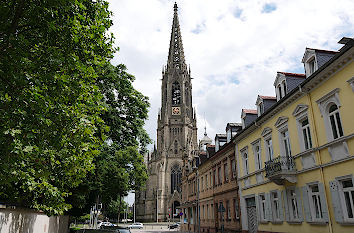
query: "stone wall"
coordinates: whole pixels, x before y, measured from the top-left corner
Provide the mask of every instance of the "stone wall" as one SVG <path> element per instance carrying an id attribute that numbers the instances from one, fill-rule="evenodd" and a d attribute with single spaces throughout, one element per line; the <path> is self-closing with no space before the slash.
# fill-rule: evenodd
<path id="1" fill-rule="evenodd" d="M 69 233 L 69 216 L 55 216 L 49 217 L 43 213 L 38 212 L 30 209 L 17 209 L 6 208 L 0 209 L 0 233 Z"/>

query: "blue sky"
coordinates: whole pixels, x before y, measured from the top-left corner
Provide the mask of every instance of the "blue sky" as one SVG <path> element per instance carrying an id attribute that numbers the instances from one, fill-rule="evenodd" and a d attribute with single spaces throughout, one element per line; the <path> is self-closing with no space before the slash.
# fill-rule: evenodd
<path id="1" fill-rule="evenodd" d="M 228 122 L 240 122 L 241 108 L 255 108 L 257 94 L 275 96 L 273 84 L 277 71 L 304 73 L 301 60 L 306 47 L 335 50 L 342 46 L 336 43 L 344 36 L 353 37 L 354 27 L 354 0 L 280 0 L 274 1 L 252 0 L 224 0 L 220 1 L 210 0 L 177 0 L 181 30 L 187 65 L 190 64 L 193 81 L 193 104 L 196 108 L 198 121 L 199 137 L 203 137 L 203 128 L 206 123 L 208 136 L 213 139 L 216 133 L 223 133 Z M 114 15 L 113 20 L 114 25 L 111 29 L 116 38 L 116 45 L 121 48 L 113 60 L 114 64 L 122 63 L 126 64 L 128 71 L 136 77 L 134 85 L 137 89 L 150 98 L 151 106 L 148 120 L 145 127 L 152 139 L 156 141 L 156 122 L 158 110 L 161 104 L 160 95 L 160 84 L 162 66 L 166 64 L 168 52 L 173 12 L 173 1 L 167 0 L 109 0 L 111 9 Z"/>

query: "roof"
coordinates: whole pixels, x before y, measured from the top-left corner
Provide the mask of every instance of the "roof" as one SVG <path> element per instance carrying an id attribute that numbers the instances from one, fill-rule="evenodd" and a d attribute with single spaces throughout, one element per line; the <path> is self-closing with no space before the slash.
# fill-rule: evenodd
<path id="1" fill-rule="evenodd" d="M 258 95 L 260 98 L 265 99 L 276 100 L 276 97 L 272 96 L 266 96 Z"/>
<path id="2" fill-rule="evenodd" d="M 335 54 L 335 55 L 322 66 L 320 67 L 313 73 L 300 84 L 298 86 L 299 88 L 295 88 L 283 98 L 278 101 L 269 109 L 263 114 L 257 118 L 257 119 L 256 123 L 261 121 L 265 118 L 266 119 L 271 116 L 271 112 L 273 111 L 282 104 L 289 99 L 294 94 L 299 91 L 300 88 L 304 88 L 308 83 L 313 81 L 318 75 L 319 74 L 329 66 L 331 65 L 344 54 L 350 50 L 354 45 L 354 39 L 349 39 L 351 40 L 344 40 L 347 41 L 345 45 L 341 48 L 340 47 L 340 52 Z M 244 137 L 245 132 L 247 132 L 250 128 L 254 127 L 258 127 L 260 126 L 255 124 L 251 124 L 242 129 L 243 130 L 233 137 L 232 141 L 236 140 L 240 138 Z"/>
<path id="3" fill-rule="evenodd" d="M 228 126 L 233 127 L 242 126 L 242 124 L 240 123 L 227 123 L 227 125 L 230 125 Z"/>
<path id="4" fill-rule="evenodd" d="M 315 50 L 313 51 L 319 52 L 330 53 L 334 54 L 338 53 L 338 51 L 328 50 L 318 49 L 310 48 L 306 47 L 306 49 Z"/>
<path id="5" fill-rule="evenodd" d="M 248 114 L 257 114 L 257 110 L 249 109 L 242 109 L 242 112 Z"/>
<path id="6" fill-rule="evenodd" d="M 224 138 L 225 137 L 226 139 L 227 135 L 225 134 L 216 134 L 216 137 L 220 138 Z"/>
<path id="7" fill-rule="evenodd" d="M 286 75 L 284 76 L 288 76 L 297 77 L 306 78 L 306 75 L 304 74 L 293 73 L 285 72 L 276 72 L 279 73 Z"/>

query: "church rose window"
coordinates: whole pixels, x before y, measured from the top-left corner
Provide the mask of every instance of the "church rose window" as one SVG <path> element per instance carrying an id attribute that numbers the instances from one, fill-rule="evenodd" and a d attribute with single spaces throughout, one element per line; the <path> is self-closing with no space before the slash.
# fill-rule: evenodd
<path id="1" fill-rule="evenodd" d="M 178 82 L 177 81 L 172 84 L 172 104 L 175 105 L 180 104 L 181 102 L 181 97 L 180 86 Z"/>
<path id="2" fill-rule="evenodd" d="M 180 190 L 181 180 L 181 170 L 180 166 L 176 164 L 176 165 L 173 166 L 171 170 L 171 192 L 172 194 L 175 190 L 179 192 L 182 190 Z"/>

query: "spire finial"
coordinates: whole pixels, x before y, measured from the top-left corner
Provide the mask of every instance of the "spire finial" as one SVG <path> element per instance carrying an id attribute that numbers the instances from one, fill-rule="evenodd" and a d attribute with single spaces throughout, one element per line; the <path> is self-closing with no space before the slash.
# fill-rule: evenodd
<path id="1" fill-rule="evenodd" d="M 177 3 L 175 1 L 174 6 L 174 11 L 177 11 L 178 9 Z"/>
<path id="2" fill-rule="evenodd" d="M 206 122 L 205 115 L 205 111 L 204 114 L 204 119 L 205 125 L 204 130 L 205 128 L 204 136 L 207 136 L 206 127 Z"/>

